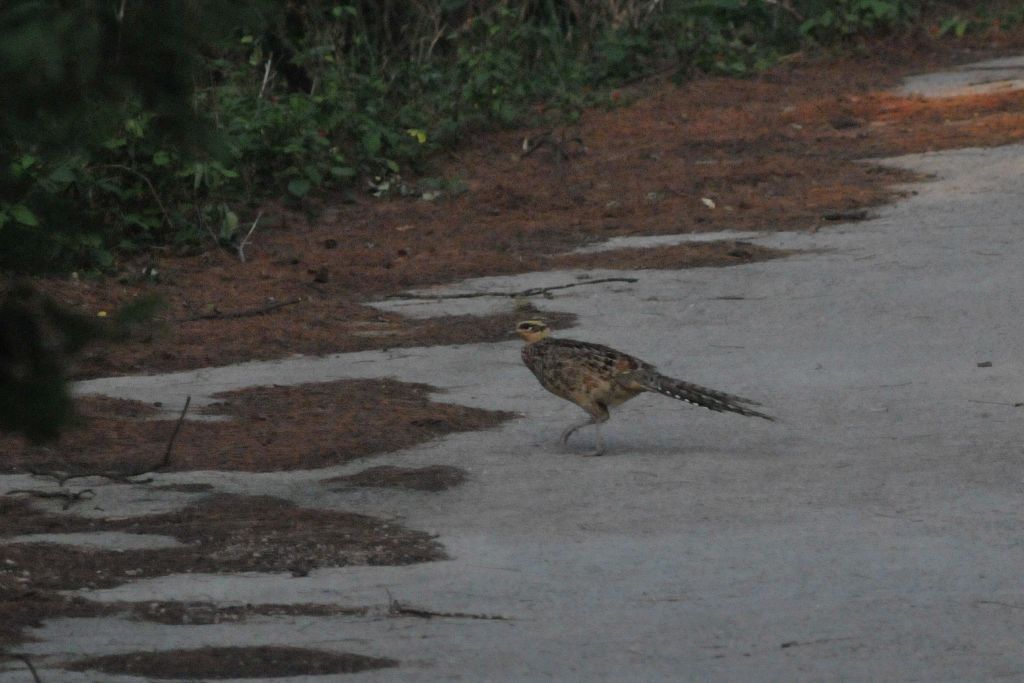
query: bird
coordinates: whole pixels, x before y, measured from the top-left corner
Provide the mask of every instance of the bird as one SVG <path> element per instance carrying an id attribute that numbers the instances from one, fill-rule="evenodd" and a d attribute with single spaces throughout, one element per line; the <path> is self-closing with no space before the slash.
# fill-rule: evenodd
<path id="1" fill-rule="evenodd" d="M 525 343 L 521 351 L 523 361 L 544 388 L 550 392 L 581 407 L 589 415 L 586 420 L 569 426 L 559 438 L 564 445 L 576 431 L 593 424 L 596 434 L 596 450 L 588 455 L 599 456 L 605 452 L 600 425 L 610 419 L 609 410 L 645 392 L 656 392 L 712 411 L 727 412 L 774 421 L 773 417 L 752 408 L 761 405 L 755 401 L 673 378 L 659 373 L 654 365 L 605 345 L 552 336 L 549 326 L 541 320 L 527 320 L 517 323 L 516 332 Z"/>

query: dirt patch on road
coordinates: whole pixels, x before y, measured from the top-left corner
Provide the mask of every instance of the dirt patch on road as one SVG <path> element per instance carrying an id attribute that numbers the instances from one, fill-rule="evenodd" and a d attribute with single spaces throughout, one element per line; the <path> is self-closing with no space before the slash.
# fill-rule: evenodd
<path id="1" fill-rule="evenodd" d="M 326 617 L 337 616 L 366 616 L 370 610 L 366 607 L 349 607 L 331 604 L 311 603 L 226 605 L 204 602 L 183 602 L 152 601 L 141 603 L 107 603 L 100 605 L 109 611 L 127 613 L 130 619 L 173 625 L 204 625 L 242 622 L 252 617 L 301 616 Z"/>
<path id="2" fill-rule="evenodd" d="M 356 565 L 401 565 L 443 559 L 444 553 L 432 536 L 361 514 L 298 507 L 280 499 L 219 494 L 175 512 L 125 519 L 97 519 L 37 512 L 18 499 L 4 498 L 4 525 L 0 537 L 40 533 L 118 531 L 135 534 L 154 534 L 176 538 L 184 546 L 141 550 L 106 550 L 37 542 L 0 545 L 3 585 L 41 590 L 62 590 L 111 587 L 129 580 L 176 573 L 290 572 L 301 576 L 316 568 Z"/>
<path id="3" fill-rule="evenodd" d="M 401 565 L 444 559 L 442 547 L 431 535 L 371 517 L 351 513 L 305 508 L 275 498 L 215 495 L 173 513 L 125 519 L 97 519 L 41 512 L 21 497 L 0 497 L 0 515 L 4 519 L 0 539 L 29 534 L 112 531 L 169 536 L 184 544 L 179 547 L 139 550 L 92 549 L 53 543 L 0 543 L 0 649 L 25 640 L 24 630 L 48 618 L 96 616 L 124 611 L 125 605 L 106 605 L 60 595 L 55 591 L 116 586 L 132 580 L 178 573 L 287 572 L 301 577 L 318 568 L 357 565 Z M 135 607 L 134 617 L 167 621 L 198 613 L 184 604 L 166 603 L 163 608 Z M 249 609 L 211 608 L 208 612 L 224 614 L 226 621 L 254 613 L 251 605 Z M 322 613 L 330 607 L 283 606 L 284 613 Z"/>
<path id="4" fill-rule="evenodd" d="M 185 420 L 176 438 L 170 463 L 163 471 L 216 470 L 269 471 L 328 467 L 377 453 L 394 451 L 454 432 L 487 429 L 512 418 L 512 414 L 431 401 L 429 386 L 384 379 L 352 380 L 284 387 L 262 387 L 217 395 L 223 401 L 201 412 L 230 419 L 215 421 Z M 80 397 L 77 402 L 82 418 L 79 425 L 66 431 L 55 444 L 39 447 L 13 436 L 0 437 L 0 470 L 10 472 L 49 472 L 67 474 L 144 472 L 160 462 L 176 421 L 140 418 L 151 413 L 150 406 L 98 397 Z M 125 409 L 125 418 L 110 409 L 113 405 Z"/>
<path id="5" fill-rule="evenodd" d="M 433 465 L 419 468 L 407 468 L 391 466 L 380 466 L 367 469 L 355 474 L 328 479 L 324 483 L 333 484 L 340 484 L 339 488 L 357 487 L 406 489 L 437 492 L 461 485 L 466 480 L 466 471 L 459 468 L 440 465 Z"/>
<path id="6" fill-rule="evenodd" d="M 173 650 L 112 655 L 79 660 L 64 667 L 76 671 L 99 671 L 107 674 L 132 675 L 160 679 L 231 679 L 240 678 L 263 679 L 299 676 L 320 676 L 349 673 L 398 666 L 394 660 L 349 653 L 338 653 L 302 648 L 271 646 L 254 647 L 214 647 L 186 650 Z"/>

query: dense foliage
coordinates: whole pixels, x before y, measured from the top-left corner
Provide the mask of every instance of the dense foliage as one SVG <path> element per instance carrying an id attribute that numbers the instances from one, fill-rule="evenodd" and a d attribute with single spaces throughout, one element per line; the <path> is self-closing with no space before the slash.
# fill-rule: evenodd
<path id="1" fill-rule="evenodd" d="M 811 44 L 829 44 L 910 25 L 923 3 L 916 0 L 428 0 L 317 0 L 281 3 L 252 0 L 175 0 L 153 3 L 138 0 L 12 0 L 0 6 L 0 75 L 6 84 L 0 121 L 0 268 L 21 271 L 112 268 L 117 255 L 158 244 L 193 245 L 203 240 L 237 241 L 262 198 L 283 195 L 298 200 L 318 188 L 352 186 L 359 178 L 388 177 L 409 166 L 415 171 L 426 155 L 473 128 L 520 123 L 542 101 L 546 115 L 572 119 L 593 93 L 656 70 L 671 70 L 681 78 L 696 70 L 741 75 L 764 67 L 781 55 Z M 963 33 L 976 14 L 951 14 L 947 31 Z"/>

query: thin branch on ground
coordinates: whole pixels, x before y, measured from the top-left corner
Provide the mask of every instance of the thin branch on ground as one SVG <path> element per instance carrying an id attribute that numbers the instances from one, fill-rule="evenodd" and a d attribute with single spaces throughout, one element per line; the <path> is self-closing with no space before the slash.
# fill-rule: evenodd
<path id="1" fill-rule="evenodd" d="M 188 396 L 173 429 L 162 456 L 155 464 L 146 466 L 131 472 L 112 471 L 98 472 L 78 472 L 72 473 L 36 470 L 29 468 L 28 472 L 34 476 L 53 479 L 62 487 L 69 481 L 75 479 L 98 477 L 121 483 L 136 484 L 144 484 L 152 482 L 153 478 L 143 479 L 135 478 L 158 471 L 169 466 L 175 441 L 184 421 L 191 402 L 191 396 Z M 56 497 L 65 498 L 69 496 L 77 496 L 81 494 L 35 492 L 28 490 L 15 490 L 7 493 L 19 492 L 34 495 L 38 497 Z"/>
<path id="2" fill-rule="evenodd" d="M 838 637 L 836 638 L 827 638 L 805 641 L 789 641 L 781 643 L 779 647 L 783 649 L 794 647 L 822 644 L 836 642 L 846 641 L 856 639 L 853 637 Z"/>
<path id="3" fill-rule="evenodd" d="M 78 491 L 62 491 L 50 492 L 27 489 L 12 489 L 7 491 L 5 495 L 16 495 L 21 494 L 36 498 L 49 499 L 60 499 L 65 500 L 62 509 L 67 510 L 76 503 L 91 499 L 95 496 L 94 490 L 90 488 L 86 488 Z"/>
<path id="4" fill-rule="evenodd" d="M 245 263 L 245 258 L 244 249 L 255 229 L 264 211 L 260 211 L 256 217 L 246 235 L 237 246 L 237 251 L 240 262 Z"/>
<path id="5" fill-rule="evenodd" d="M 43 683 L 28 655 L 24 654 L 17 654 L 16 657 L 22 661 L 26 665 L 30 672 L 32 676 L 35 683 Z M 122 12 L 123 14 L 123 7 Z"/>
<path id="6" fill-rule="evenodd" d="M 389 616 L 411 616 L 428 619 L 437 617 L 442 618 L 457 618 L 486 620 L 509 621 L 509 618 L 501 615 L 495 615 L 474 613 L 454 612 L 442 612 L 413 607 L 404 605 L 392 597 L 389 603 L 388 612 Z"/>
<path id="7" fill-rule="evenodd" d="M 217 311 L 209 313 L 192 316 L 181 320 L 181 322 L 190 322 L 204 320 L 216 320 L 252 317 L 266 314 L 281 308 L 299 303 L 305 301 L 302 297 L 284 301 L 270 303 L 257 308 L 243 310 L 224 313 Z"/>
<path id="8" fill-rule="evenodd" d="M 989 605 L 1000 606 L 1015 609 L 1024 610 L 1024 605 L 998 601 L 988 600 L 977 600 L 975 604 L 982 605 Z"/>
<path id="9" fill-rule="evenodd" d="M 522 145 L 523 152 L 520 156 L 521 160 L 528 157 L 538 149 L 546 145 L 552 148 L 556 160 L 563 161 L 572 158 L 568 150 L 569 143 L 576 143 L 582 151 L 586 148 L 580 135 L 570 136 L 563 129 L 557 139 L 551 130 L 542 133 L 532 139 L 528 137 L 524 138 Z"/>
<path id="10" fill-rule="evenodd" d="M 192 395 L 188 395 L 178 419 L 168 441 L 163 458 L 157 466 L 152 471 L 158 470 L 166 467 L 170 465 L 173 447 L 177 436 L 183 423 L 190 405 Z"/>
<path id="11" fill-rule="evenodd" d="M 638 282 L 638 278 L 615 277 L 617 278 L 604 278 L 575 283 L 545 287 L 530 288 L 525 290 L 508 292 L 479 292 L 445 295 L 396 294 L 386 296 L 387 299 L 443 300 L 488 297 L 516 298 L 542 295 L 546 296 L 549 292 L 568 288 L 600 284 L 611 282 L 617 282 L 634 283 Z"/>

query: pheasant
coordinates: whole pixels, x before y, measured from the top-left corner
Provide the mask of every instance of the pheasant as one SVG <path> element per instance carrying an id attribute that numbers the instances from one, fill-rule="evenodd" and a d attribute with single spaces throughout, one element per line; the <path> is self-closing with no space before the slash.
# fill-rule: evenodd
<path id="1" fill-rule="evenodd" d="M 546 390 L 576 404 L 589 414 L 588 419 L 567 428 L 560 437 L 564 445 L 578 429 L 593 424 L 596 432 L 596 450 L 589 455 L 597 456 L 605 452 L 599 425 L 610 418 L 609 408 L 617 406 L 644 392 L 651 391 L 715 411 L 727 412 L 774 421 L 773 417 L 748 407 L 761 405 L 755 401 L 679 380 L 660 374 L 653 365 L 604 345 L 550 336 L 550 328 L 538 319 L 519 322 L 515 331 L 526 343 L 522 350 L 523 361 Z"/>

